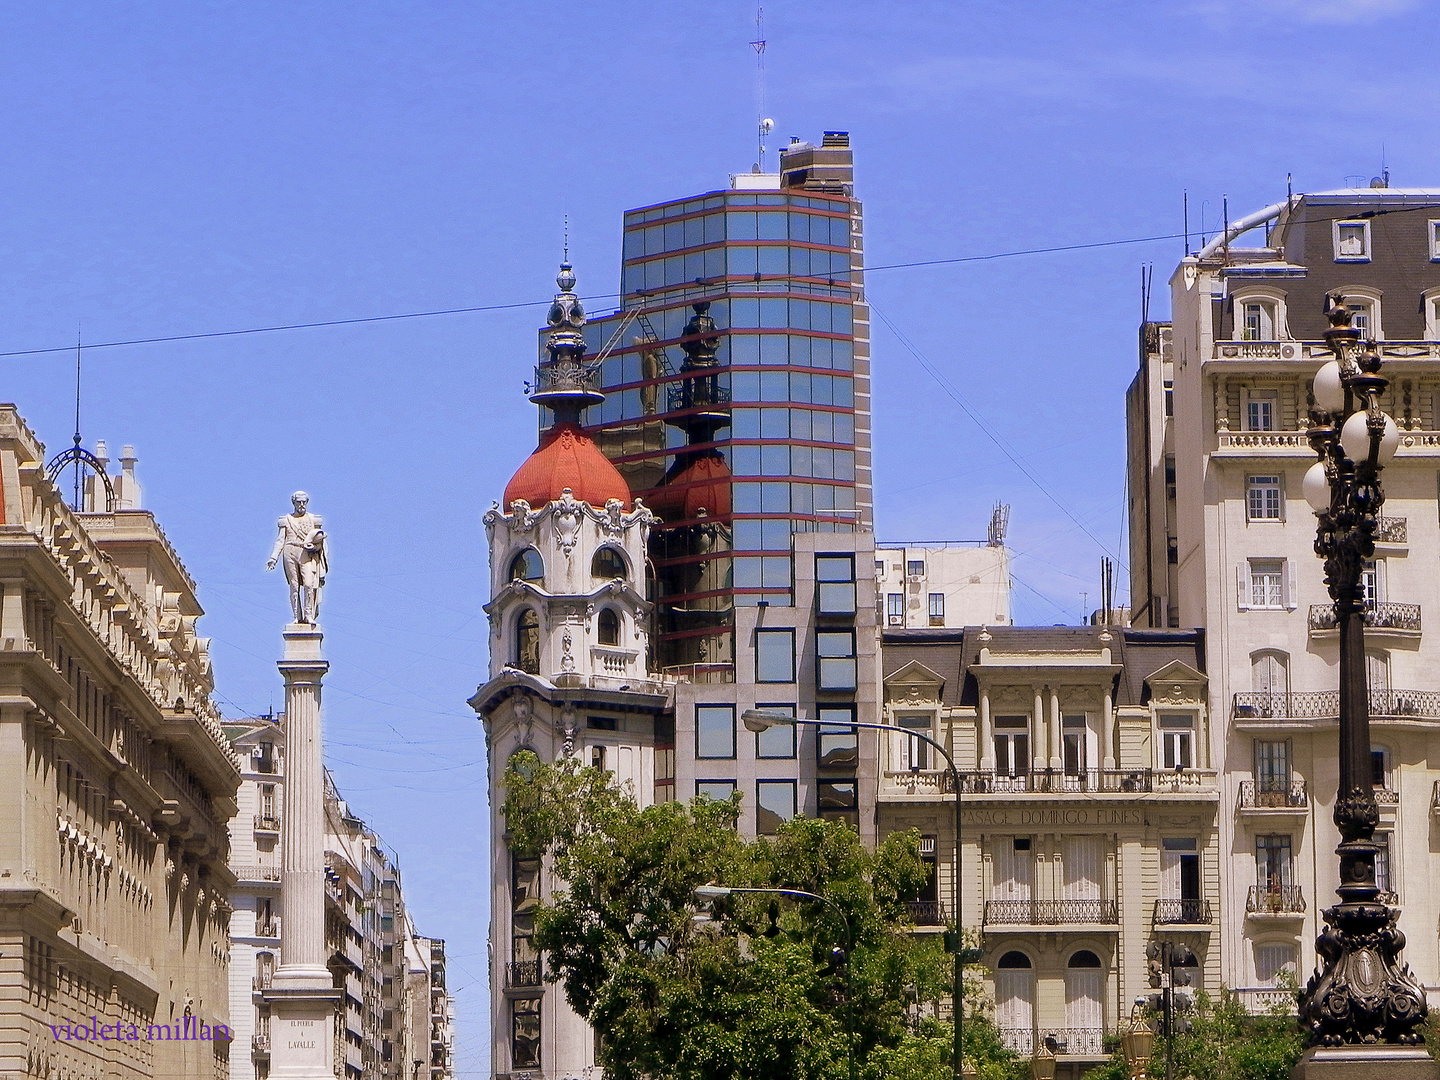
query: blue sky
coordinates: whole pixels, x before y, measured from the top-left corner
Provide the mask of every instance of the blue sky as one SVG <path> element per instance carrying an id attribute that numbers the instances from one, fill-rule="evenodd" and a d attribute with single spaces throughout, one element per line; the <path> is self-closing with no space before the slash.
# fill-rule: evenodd
<path id="1" fill-rule="evenodd" d="M 754 7 L 744 3 L 361 3 L 0 3 L 0 353 L 92 343 L 549 299 L 566 214 L 582 294 L 615 291 L 622 209 L 720 186 L 754 161 Z M 483 737 L 463 701 L 484 678 L 484 546 L 480 516 L 533 444 L 534 415 L 522 398 L 540 307 L 90 351 L 86 360 L 82 426 L 87 442 L 135 443 L 148 500 L 200 584 L 223 707 L 234 716 L 281 703 L 275 660 L 285 608 L 282 582 L 262 573 L 275 521 L 294 487 L 307 487 L 334 540 L 334 572 L 327 607 L 329 763 L 350 800 L 398 852 L 421 930 L 449 939 L 460 1016 L 459 1075 L 485 1076 L 486 797 Z M 1275 0 L 1027 4 L 767 2 L 767 105 L 778 143 L 834 127 L 851 131 L 872 265 L 1176 234 L 1187 189 L 1193 229 L 1280 199 L 1290 172 L 1298 192 L 1378 173 L 1383 152 L 1398 186 L 1440 185 L 1434 128 L 1437 4 L 1415 0 Z M 884 326 L 875 327 L 876 514 L 882 538 L 979 538 L 995 500 L 1010 502 L 1019 622 L 1076 622 L 1084 590 L 1095 603 L 1102 545 L 1122 559 L 1123 391 L 1135 370 L 1140 264 L 1155 263 L 1159 316 L 1181 241 L 1175 240 L 872 274 L 869 296 L 1055 498 L 1042 494 Z M 54 452 L 72 433 L 73 354 L 4 357 L 5 391 Z"/>

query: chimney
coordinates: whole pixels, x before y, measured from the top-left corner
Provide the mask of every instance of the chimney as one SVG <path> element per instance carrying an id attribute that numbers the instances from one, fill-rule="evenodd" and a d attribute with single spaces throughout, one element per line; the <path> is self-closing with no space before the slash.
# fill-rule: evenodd
<path id="1" fill-rule="evenodd" d="M 122 473 L 115 479 L 114 486 L 117 510 L 134 510 L 142 508 L 142 489 L 135 474 L 135 467 L 138 462 L 133 445 L 125 444 L 122 449 L 120 460 Z"/>

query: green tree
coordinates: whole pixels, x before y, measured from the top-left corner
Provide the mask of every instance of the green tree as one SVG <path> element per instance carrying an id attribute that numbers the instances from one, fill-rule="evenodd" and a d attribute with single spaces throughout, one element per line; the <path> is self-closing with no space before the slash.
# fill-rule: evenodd
<path id="1" fill-rule="evenodd" d="M 546 979 L 561 985 L 571 1006 L 602 1035 L 600 1063 L 614 1080 L 846 1080 L 852 1046 L 859 1075 L 867 1080 L 949 1080 L 953 1027 L 934 1017 L 935 1005 L 950 997 L 953 966 L 936 935 L 913 935 L 905 902 L 926 880 L 916 831 L 893 835 L 871 853 L 846 824 L 796 818 L 774 836 L 744 843 L 735 831 L 740 799 L 639 806 L 603 772 L 566 759 L 549 766 L 522 752 L 507 769 L 505 815 L 513 851 L 547 856 L 566 885 L 535 912 L 535 945 L 547 954 Z M 984 1008 L 967 1008 L 966 1056 L 981 1068 L 982 1080 L 1018 1080 L 1025 1070 L 1001 1044 Z M 695 887 L 706 884 L 803 890 L 825 897 L 829 904 L 737 893 L 714 903 L 709 919 L 696 919 Z M 978 979 L 967 977 L 967 1001 L 980 1004 Z"/>

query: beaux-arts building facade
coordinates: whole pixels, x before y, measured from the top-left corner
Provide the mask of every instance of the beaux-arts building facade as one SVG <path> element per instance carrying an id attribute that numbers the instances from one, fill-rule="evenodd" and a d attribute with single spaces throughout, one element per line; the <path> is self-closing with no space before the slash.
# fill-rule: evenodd
<path id="1" fill-rule="evenodd" d="M 234 812 L 239 767 L 219 725 L 206 639 L 196 636 L 196 587 L 149 511 L 118 507 L 92 484 L 92 512 L 73 512 L 45 474 L 44 449 L 11 404 L 0 406 L 0 821 L 0 980 L 8 989 L 0 1014 L 0 1071 L 13 1076 L 99 1080 L 103 1077 L 227 1080 L 230 1043 L 215 1030 L 228 1022 L 228 842 L 226 824 Z M 80 1038 L 80 1025 L 111 1037 Z"/>

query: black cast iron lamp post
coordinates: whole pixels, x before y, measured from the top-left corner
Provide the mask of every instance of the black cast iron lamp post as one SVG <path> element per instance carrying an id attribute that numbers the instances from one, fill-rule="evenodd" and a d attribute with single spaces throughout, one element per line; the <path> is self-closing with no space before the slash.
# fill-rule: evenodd
<path id="1" fill-rule="evenodd" d="M 853 984 L 851 980 L 850 964 L 854 946 L 853 935 L 849 921 L 844 912 L 838 905 L 824 896 L 799 889 L 754 887 L 732 887 L 708 885 L 695 888 L 693 893 L 698 901 L 710 903 L 734 894 L 765 895 L 775 895 L 818 902 L 832 909 L 840 919 L 845 931 L 845 946 L 842 963 L 845 981 L 847 1004 L 845 1019 L 848 1064 L 850 1080 L 856 1080 Z"/>
<path id="2" fill-rule="evenodd" d="M 852 721 L 821 721 L 799 717 L 786 713 L 751 708 L 741 714 L 747 729 L 758 734 L 777 724 L 802 724 L 814 726 L 839 727 L 896 732 L 922 741 L 935 749 L 947 762 L 954 800 L 955 840 L 953 858 L 953 889 L 952 912 L 954 929 L 951 943 L 954 960 L 954 1028 L 952 1074 L 954 1080 L 973 1074 L 964 1070 L 962 1058 L 963 1004 L 963 964 L 968 957 L 962 946 L 960 890 L 961 886 L 960 863 L 961 813 L 960 776 L 951 754 L 938 742 L 918 730 L 887 724 Z"/>
<path id="3" fill-rule="evenodd" d="M 1406 939 L 1397 924 L 1400 911 L 1381 902 L 1374 869 L 1378 848 L 1373 837 L 1380 818 L 1373 792 L 1364 632 L 1366 605 L 1363 581 L 1365 562 L 1373 556 L 1377 518 L 1384 499 L 1378 475 L 1399 446 L 1398 426 L 1378 405 L 1388 381 L 1379 375 L 1380 357 L 1362 346 L 1343 296 L 1326 297 L 1326 341 L 1335 358 L 1322 366 L 1313 383 L 1315 406 L 1307 438 L 1320 459 L 1304 477 L 1303 493 L 1318 518 L 1315 552 L 1322 557 L 1339 636 L 1339 782 L 1333 818 L 1340 833 L 1338 904 L 1324 911 L 1325 928 L 1315 942 L 1322 966 L 1311 976 L 1298 1009 L 1312 1048 L 1370 1045 L 1415 1046 L 1423 1041 L 1418 1028 L 1426 1013 L 1425 994 L 1400 955 Z"/>

